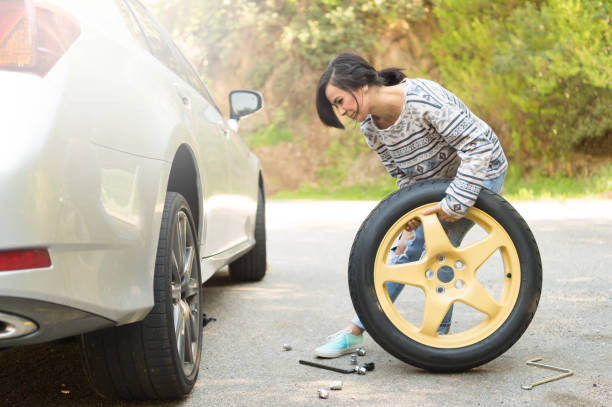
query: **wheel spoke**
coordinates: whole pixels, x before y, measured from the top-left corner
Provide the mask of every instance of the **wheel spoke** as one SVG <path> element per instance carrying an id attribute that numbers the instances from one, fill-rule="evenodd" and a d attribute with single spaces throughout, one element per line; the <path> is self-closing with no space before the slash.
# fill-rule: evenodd
<path id="1" fill-rule="evenodd" d="M 482 239 L 463 249 L 458 250 L 468 266 L 475 273 L 490 256 L 499 248 L 503 245 L 503 239 L 501 235 L 495 231 L 494 231 Z"/>
<path id="2" fill-rule="evenodd" d="M 470 284 L 469 290 L 466 293 L 462 300 L 466 304 L 486 314 L 490 317 L 492 317 L 502 310 L 502 305 L 498 303 L 480 283 L 474 279 Z"/>
<path id="3" fill-rule="evenodd" d="M 436 255 L 433 253 L 441 253 L 450 249 L 454 249 L 436 214 L 421 217 L 424 234 L 426 251 L 432 255 Z"/>
<path id="4" fill-rule="evenodd" d="M 180 284 L 178 283 L 172 282 L 171 285 L 171 293 L 174 303 L 178 303 L 179 300 L 180 302 L 182 288 Z"/>
<path id="5" fill-rule="evenodd" d="M 426 295 L 426 299 L 424 307 L 422 323 L 420 329 L 420 333 L 431 336 L 436 335 L 436 332 L 445 315 L 450 307 L 450 301 L 442 299 L 440 296 L 434 293 L 430 293 Z"/>
<path id="6" fill-rule="evenodd" d="M 171 253 L 171 278 L 173 282 L 180 283 L 181 281 L 180 273 L 179 271 L 179 267 L 176 254 L 174 250 L 172 250 Z"/>
<path id="7" fill-rule="evenodd" d="M 199 322 L 197 319 L 198 317 L 202 318 L 198 315 L 200 315 L 198 308 L 196 307 L 195 309 L 191 310 L 190 314 L 192 333 L 192 339 L 193 337 L 196 342 L 198 337 L 198 332 Z"/>
<path id="8" fill-rule="evenodd" d="M 195 250 L 191 247 L 187 247 L 186 249 L 186 253 L 185 258 L 186 256 L 184 275 L 184 279 L 188 281 L 191 277 L 191 273 L 192 271 L 195 254 Z"/>
<path id="9" fill-rule="evenodd" d="M 185 246 L 184 223 L 184 219 L 180 212 L 177 221 L 176 242 L 177 240 L 176 250 L 177 260 L 178 258 L 179 272 L 181 273 L 181 277 L 184 272 L 185 262 Z"/>
<path id="10" fill-rule="evenodd" d="M 198 284 L 197 280 L 191 279 L 185 281 L 182 287 L 183 291 L 183 297 L 186 301 L 187 300 L 198 294 Z"/>
<path id="11" fill-rule="evenodd" d="M 193 363 L 192 337 L 192 321 L 188 305 L 182 300 L 182 307 L 184 308 L 184 312 L 186 316 L 185 321 L 185 332 L 184 330 L 185 344 L 184 342 L 185 353 L 183 361 L 189 363 Z"/>
<path id="12" fill-rule="evenodd" d="M 406 263 L 394 265 L 381 264 L 379 267 L 375 276 L 376 278 L 375 284 L 380 285 L 389 282 L 394 282 L 417 287 L 424 288 L 426 282 L 423 263 L 419 262 L 413 263 Z"/>
<path id="13" fill-rule="evenodd" d="M 184 359 L 185 353 L 184 344 L 185 338 L 184 340 L 185 330 L 185 320 L 184 309 L 180 301 L 177 305 L 178 313 L 175 328 L 176 341 L 179 355 L 182 361 Z"/>

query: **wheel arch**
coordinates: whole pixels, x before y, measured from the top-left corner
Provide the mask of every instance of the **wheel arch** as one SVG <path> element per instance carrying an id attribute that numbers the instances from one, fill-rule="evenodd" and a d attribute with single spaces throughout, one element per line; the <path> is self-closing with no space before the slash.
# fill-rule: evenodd
<path id="1" fill-rule="evenodd" d="M 263 174 L 261 169 L 259 169 L 258 174 L 258 186 L 260 187 L 263 194 L 264 204 L 266 200 L 266 194 L 264 180 Z"/>
<path id="2" fill-rule="evenodd" d="M 171 168 L 167 187 L 167 191 L 180 193 L 187 201 L 191 209 L 192 214 L 197 230 L 198 240 L 201 242 L 203 238 L 203 199 L 202 182 L 196 159 L 192 149 L 186 144 L 181 144 L 175 153 Z"/>

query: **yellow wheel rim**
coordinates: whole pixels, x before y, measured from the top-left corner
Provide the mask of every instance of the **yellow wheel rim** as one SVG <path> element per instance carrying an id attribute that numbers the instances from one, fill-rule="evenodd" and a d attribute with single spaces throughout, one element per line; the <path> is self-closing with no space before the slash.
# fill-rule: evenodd
<path id="1" fill-rule="evenodd" d="M 438 348 L 455 348 L 468 346 L 480 342 L 495 332 L 506 320 L 514 307 L 519 293 L 521 277 L 520 265 L 516 248 L 504 228 L 493 218 L 477 208 L 469 208 L 466 218 L 483 228 L 489 235 L 465 247 L 455 248 L 449 240 L 436 215 L 422 216 L 423 210 L 436 204 L 432 203 L 415 209 L 401 217 L 387 232 L 378 248 L 374 265 L 374 281 L 376 295 L 382 310 L 395 327 L 408 337 L 422 344 Z M 386 265 L 386 258 L 396 237 L 408 221 L 414 218 L 420 219 L 423 228 L 426 248 L 424 256 L 418 261 L 394 265 Z M 400 315 L 391 300 L 385 286 L 386 282 L 394 282 L 420 288 L 426 294 L 421 326 L 415 326 Z M 457 302 L 461 302 L 485 314 L 486 318 L 475 325 L 461 332 L 440 336 L 436 332 L 450 306 Z M 499 300 L 494 299 L 491 295 L 476 278 L 476 273 L 486 260 L 499 249 L 502 258 L 504 269 L 504 280 L 502 292 Z M 442 266 L 452 267 L 454 274 L 453 280 L 445 283 L 439 280 L 436 271 Z M 463 288 L 454 287 L 457 279 L 463 280 Z M 458 260 L 464 265 L 460 271 L 455 266 Z M 440 294 L 435 290 L 440 286 L 444 287 L 444 293 Z M 444 261 L 440 263 L 438 255 L 444 255 Z M 434 270 L 433 277 L 431 272 L 426 276 L 428 270 Z"/>

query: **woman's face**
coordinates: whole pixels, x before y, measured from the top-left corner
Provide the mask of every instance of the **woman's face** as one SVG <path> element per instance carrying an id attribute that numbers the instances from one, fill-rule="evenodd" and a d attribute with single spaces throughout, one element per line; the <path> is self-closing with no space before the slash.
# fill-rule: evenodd
<path id="1" fill-rule="evenodd" d="M 329 83 L 326 87 L 325 93 L 327 98 L 340 116 L 347 116 L 353 120 L 360 122 L 366 118 L 368 114 L 367 99 L 363 88 L 353 92 L 352 94 Z"/>

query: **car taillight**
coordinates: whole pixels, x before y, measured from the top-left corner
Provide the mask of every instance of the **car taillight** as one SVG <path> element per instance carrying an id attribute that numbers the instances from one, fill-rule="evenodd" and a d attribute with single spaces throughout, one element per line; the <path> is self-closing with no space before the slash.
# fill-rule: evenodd
<path id="1" fill-rule="evenodd" d="M 34 73 L 41 76 L 45 76 L 80 34 L 80 27 L 77 21 L 64 11 L 43 2 L 31 0 L 0 0 L 0 70 L 11 70 Z"/>
<path id="2" fill-rule="evenodd" d="M 46 268 L 51 266 L 51 262 L 49 254 L 46 249 L 30 249 L 26 250 L 0 251 L 0 271 L 7 271 L 40 268 Z"/>

